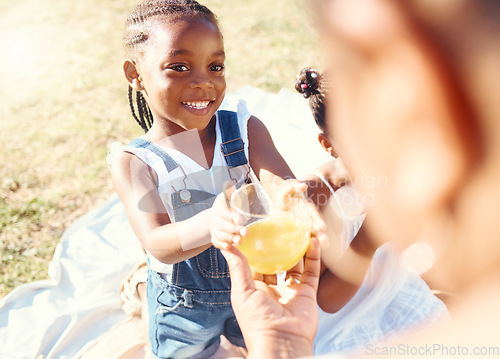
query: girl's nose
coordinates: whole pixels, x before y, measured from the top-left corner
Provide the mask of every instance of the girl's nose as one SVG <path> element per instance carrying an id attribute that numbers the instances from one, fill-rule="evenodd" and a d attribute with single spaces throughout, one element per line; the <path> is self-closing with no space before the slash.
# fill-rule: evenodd
<path id="1" fill-rule="evenodd" d="M 194 75 L 192 80 L 191 85 L 194 88 L 198 87 L 203 88 L 212 88 L 214 85 L 208 73 L 200 72 L 193 74 Z"/>

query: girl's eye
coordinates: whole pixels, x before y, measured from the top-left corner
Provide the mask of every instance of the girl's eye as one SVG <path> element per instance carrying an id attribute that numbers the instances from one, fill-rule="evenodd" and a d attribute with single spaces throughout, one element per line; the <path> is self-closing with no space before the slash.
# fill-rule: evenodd
<path id="1" fill-rule="evenodd" d="M 176 64 L 168 66 L 168 69 L 178 72 L 184 72 L 189 70 L 187 66 L 182 64 Z"/>
<path id="2" fill-rule="evenodd" d="M 210 70 L 216 72 L 220 72 L 224 70 L 224 66 L 222 65 L 214 65 L 210 67 Z"/>

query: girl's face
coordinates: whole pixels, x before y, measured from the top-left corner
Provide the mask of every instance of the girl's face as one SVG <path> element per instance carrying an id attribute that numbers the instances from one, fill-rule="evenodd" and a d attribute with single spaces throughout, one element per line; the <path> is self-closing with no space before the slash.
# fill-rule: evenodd
<path id="1" fill-rule="evenodd" d="M 151 21 L 150 37 L 142 55 L 138 60 L 137 67 L 144 88 L 143 93 L 153 114 L 155 123 L 161 122 L 167 127 L 173 123 L 187 130 L 192 129 L 203 130 L 208 124 L 224 98 L 226 88 L 225 75 L 225 55 L 222 37 L 217 27 L 209 21 L 200 19 L 195 21 L 188 21 L 180 20 L 167 22 L 163 21 Z"/>

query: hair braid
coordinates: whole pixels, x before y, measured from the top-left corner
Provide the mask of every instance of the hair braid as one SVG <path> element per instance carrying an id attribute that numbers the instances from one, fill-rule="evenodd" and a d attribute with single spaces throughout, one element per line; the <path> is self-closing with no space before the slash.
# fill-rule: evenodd
<path id="1" fill-rule="evenodd" d="M 219 28 L 218 22 L 216 16 L 211 10 L 194 0 L 151 0 L 139 4 L 126 21 L 126 32 L 124 38 L 125 47 L 130 51 L 136 51 L 138 45 L 146 42 L 149 38 L 146 23 L 150 19 L 154 17 L 163 16 L 172 18 L 183 17 L 187 19 L 201 17 L 213 23 Z"/>
<path id="2" fill-rule="evenodd" d="M 153 116 L 149 106 L 141 92 L 141 101 L 143 116 L 146 124 L 148 128 L 152 128 L 151 127 L 153 123 Z"/>
<path id="3" fill-rule="evenodd" d="M 151 127 L 153 123 L 153 118 L 152 113 L 148 105 L 143 96 L 142 97 L 143 104 L 144 108 L 144 111 L 143 111 L 145 115 L 146 124 L 148 128 L 152 128 Z"/>
<path id="4" fill-rule="evenodd" d="M 140 120 L 140 124 L 143 129 L 147 132 L 151 126 L 151 121 L 148 117 L 149 113 L 150 113 L 149 108 L 141 92 L 137 91 L 136 94 L 136 100 L 138 112 Z"/>
<path id="5" fill-rule="evenodd" d="M 136 113 L 134 103 L 133 94 L 133 90 L 131 86 L 129 86 L 128 89 L 128 94 L 129 104 L 131 111 L 132 115 L 136 121 L 146 133 L 151 126 L 150 124 L 149 127 L 148 127 L 142 115 L 142 112 L 141 107 L 139 104 L 139 96 L 142 97 L 142 94 L 139 92 L 137 92 L 137 106 L 139 114 L 139 117 Z"/>

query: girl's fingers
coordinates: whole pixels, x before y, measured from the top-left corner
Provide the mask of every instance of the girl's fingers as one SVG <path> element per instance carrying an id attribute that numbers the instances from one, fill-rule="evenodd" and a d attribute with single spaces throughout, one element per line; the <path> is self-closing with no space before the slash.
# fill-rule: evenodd
<path id="1" fill-rule="evenodd" d="M 211 241 L 213 245 L 217 248 L 222 249 L 228 249 L 228 246 L 237 245 L 241 242 L 241 237 L 238 235 L 231 232 L 229 232 L 218 230 L 213 230 L 211 233 Z"/>
<path id="2" fill-rule="evenodd" d="M 227 249 L 231 246 L 239 243 L 242 235 L 246 235 L 246 229 L 240 224 L 241 220 L 239 220 L 235 223 L 234 219 L 237 219 L 228 207 L 227 207 L 224 195 L 220 194 L 216 199 L 212 208 L 215 214 L 212 222 L 210 225 L 210 232 L 212 239 L 212 244 L 216 247 L 222 249 Z"/>
<path id="3" fill-rule="evenodd" d="M 223 250 L 227 250 L 233 245 L 228 241 L 220 240 L 212 236 L 212 238 L 211 242 L 214 247 Z"/>

